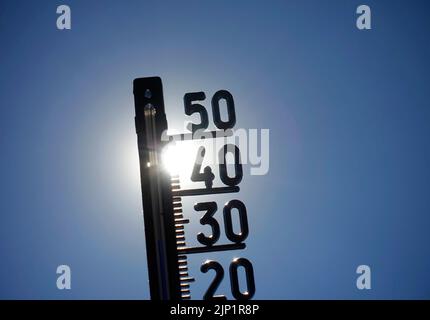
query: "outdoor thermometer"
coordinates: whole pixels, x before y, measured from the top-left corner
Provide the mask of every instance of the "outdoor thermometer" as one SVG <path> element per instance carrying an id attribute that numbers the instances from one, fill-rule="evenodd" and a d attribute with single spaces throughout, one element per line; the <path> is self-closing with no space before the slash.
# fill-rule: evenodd
<path id="1" fill-rule="evenodd" d="M 223 143 L 232 134 L 236 121 L 235 103 L 232 94 L 225 90 L 219 90 L 209 99 L 212 111 L 214 130 L 209 130 L 209 117 L 205 92 L 193 92 L 184 94 L 184 107 L 186 115 L 198 119 L 200 123 L 192 123 L 188 126 L 189 132 L 176 135 L 167 135 L 168 125 L 165 110 L 162 83 L 159 77 L 134 79 L 133 89 L 135 101 L 135 122 L 139 152 L 141 183 L 150 292 L 151 300 L 217 299 L 224 300 L 229 296 L 238 300 L 247 300 L 252 298 L 255 293 L 254 269 L 250 260 L 241 255 L 246 246 L 245 242 L 249 234 L 248 215 L 246 205 L 240 198 L 240 184 L 243 178 L 243 171 L 239 147 L 233 143 Z M 186 147 L 177 155 L 171 155 L 168 161 L 174 163 L 184 156 L 192 159 L 189 164 L 190 171 L 173 174 L 167 170 L 163 153 L 171 145 L 188 145 L 193 144 L 192 148 Z M 229 262 L 217 257 L 222 251 L 236 254 Z M 203 165 L 210 154 L 217 159 L 217 165 Z M 198 294 L 198 279 L 206 279 L 207 285 Z M 217 140 L 222 143 L 211 143 L 219 149 L 208 148 L 208 143 Z M 193 204 L 187 208 L 185 200 Z M 224 117 L 221 109 L 226 110 Z"/>

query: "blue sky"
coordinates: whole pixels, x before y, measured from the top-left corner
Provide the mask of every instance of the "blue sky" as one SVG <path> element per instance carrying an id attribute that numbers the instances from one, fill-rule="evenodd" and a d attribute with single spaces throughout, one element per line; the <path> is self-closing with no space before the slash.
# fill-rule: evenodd
<path id="1" fill-rule="evenodd" d="M 132 80 L 137 77 L 158 75 L 163 79 L 169 125 L 180 130 L 185 119 L 182 100 L 185 92 L 204 91 L 210 96 L 219 89 L 228 89 L 235 98 L 238 128 L 270 128 L 270 173 L 265 176 L 244 176 L 240 197 L 248 209 L 250 233 L 244 255 L 254 263 L 257 291 L 255 299 L 363 299 L 430 298 L 430 186 L 429 40 L 429 1 L 76 1 L 0 1 L 0 290 L 0 298 L 44 299 L 99 298 L 149 299 L 132 92 Z M 56 266 L 67 263 L 72 268 L 72 291 L 61 291 L 56 288 Z M 372 31 L 359 31 L 355 26 L 357 6 L 364 3 L 372 8 Z M 56 30 L 56 6 L 67 3 L 72 9 L 72 31 Z M 357 291 L 355 268 L 365 263 L 372 268 L 372 290 Z M 197 291 L 204 289 L 212 278 L 208 275 L 194 286 Z M 219 258 L 226 265 L 231 257 L 226 255 Z"/>

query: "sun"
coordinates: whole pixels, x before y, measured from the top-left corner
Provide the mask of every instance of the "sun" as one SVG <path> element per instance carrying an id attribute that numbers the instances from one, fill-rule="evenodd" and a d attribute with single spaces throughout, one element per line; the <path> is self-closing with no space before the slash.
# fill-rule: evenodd
<path id="1" fill-rule="evenodd" d="M 166 146 L 162 152 L 162 164 L 164 168 L 168 172 L 173 176 L 178 176 L 182 178 L 191 174 L 196 156 L 197 149 L 196 148 L 192 141 L 182 141 L 180 142 L 173 142 Z"/>

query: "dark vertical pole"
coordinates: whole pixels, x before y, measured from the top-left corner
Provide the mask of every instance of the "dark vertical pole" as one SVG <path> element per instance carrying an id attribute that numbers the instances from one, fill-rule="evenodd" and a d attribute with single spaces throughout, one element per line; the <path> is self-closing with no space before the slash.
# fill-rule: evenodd
<path id="1" fill-rule="evenodd" d="M 135 121 L 138 143 L 140 164 L 142 196 L 143 204 L 148 267 L 151 300 L 176 300 L 180 298 L 179 274 L 172 199 L 171 182 L 169 174 L 161 169 L 161 151 L 165 142 L 161 141 L 162 134 L 167 128 L 167 124 L 161 79 L 156 77 L 134 79 L 133 90 L 135 101 Z"/>

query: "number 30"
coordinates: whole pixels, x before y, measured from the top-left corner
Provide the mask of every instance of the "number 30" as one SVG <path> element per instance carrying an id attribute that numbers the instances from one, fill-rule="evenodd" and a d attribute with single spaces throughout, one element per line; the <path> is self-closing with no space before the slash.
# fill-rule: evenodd
<path id="1" fill-rule="evenodd" d="M 225 230 L 226 235 L 229 240 L 235 243 L 239 243 L 244 241 L 248 237 L 249 231 L 246 207 L 243 202 L 235 199 L 230 201 L 225 205 L 223 210 Z M 194 209 L 197 211 L 207 211 L 200 220 L 201 225 L 209 225 L 212 230 L 212 234 L 209 236 L 205 236 L 201 231 L 197 236 L 198 241 L 204 245 L 211 246 L 215 244 L 220 239 L 220 227 L 218 221 L 213 217 L 217 210 L 217 206 L 216 202 L 203 202 L 195 204 Z M 236 234 L 233 229 L 232 209 L 237 209 L 239 218 L 240 228 L 240 232 Z"/>

